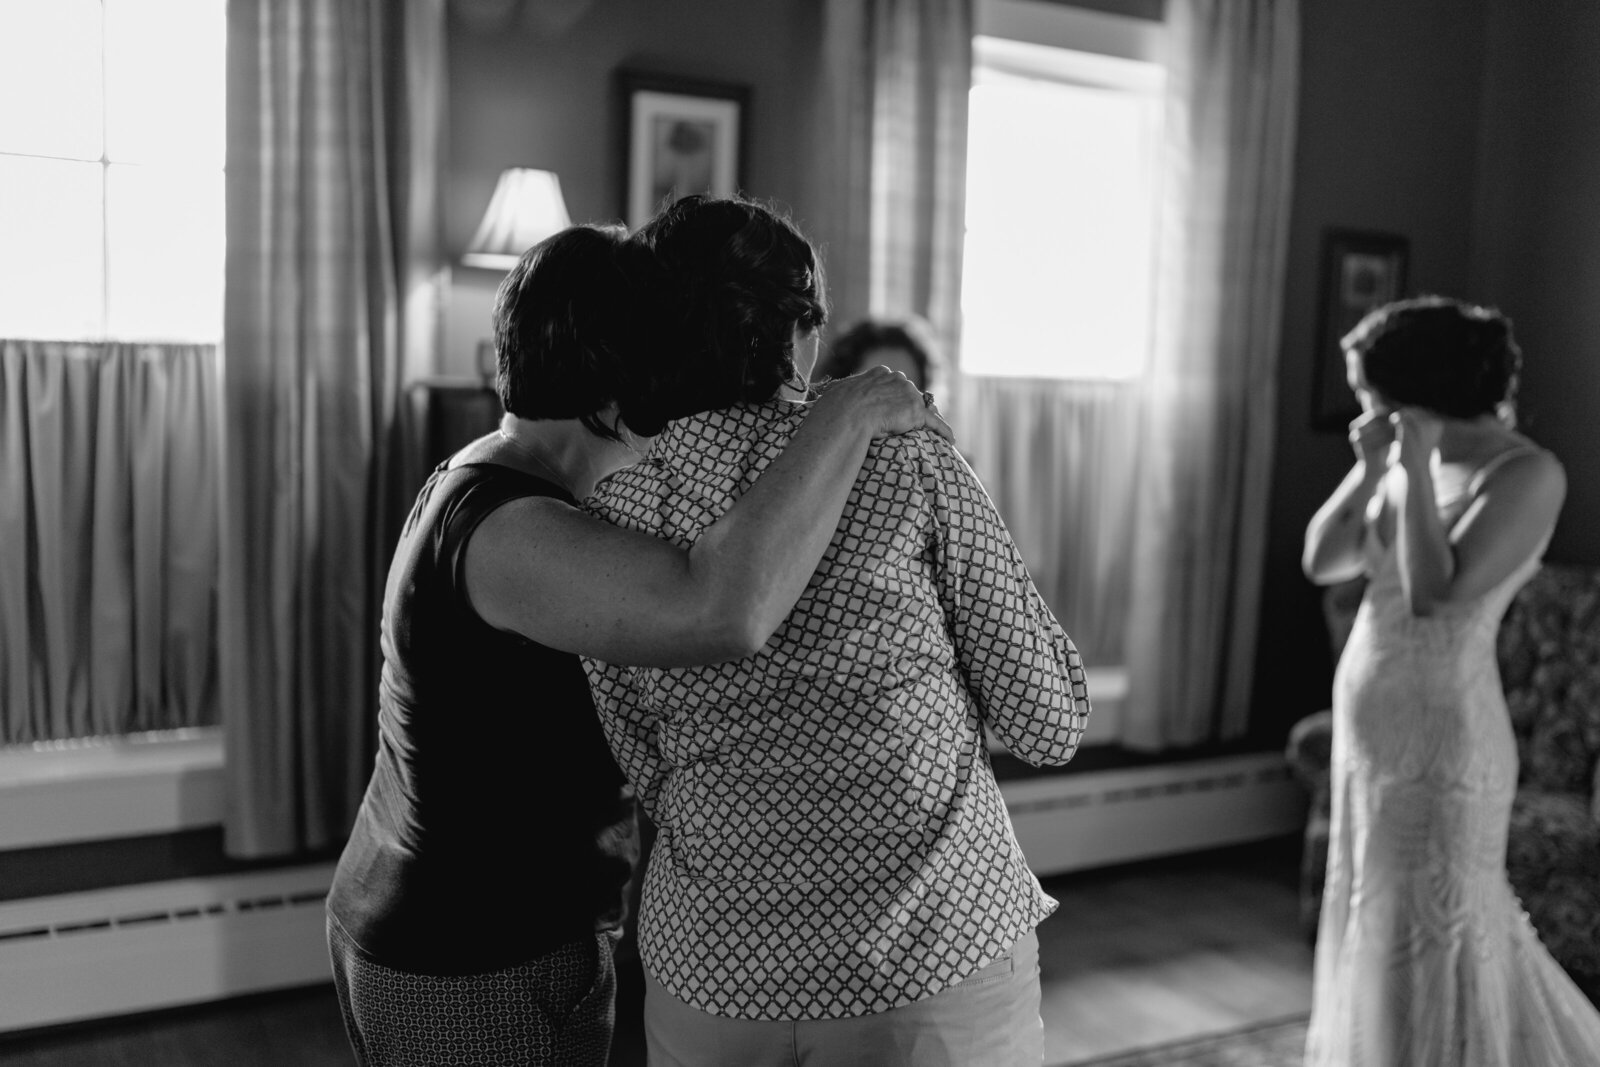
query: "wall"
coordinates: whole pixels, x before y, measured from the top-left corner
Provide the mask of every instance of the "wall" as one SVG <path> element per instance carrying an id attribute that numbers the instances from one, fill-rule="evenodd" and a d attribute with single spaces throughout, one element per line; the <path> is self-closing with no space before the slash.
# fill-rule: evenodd
<path id="1" fill-rule="evenodd" d="M 1520 0 L 1488 0 L 1487 71 L 1472 262 L 1472 291 L 1478 299 L 1498 305 L 1512 317 L 1524 351 L 1525 367 L 1520 407 L 1523 429 L 1562 458 L 1568 474 L 1568 499 L 1547 556 L 1554 561 L 1600 563 L 1600 439 L 1594 418 L 1600 410 L 1600 60 L 1600 7 L 1589 0 L 1544 0 L 1535 17 Z"/>
<path id="2" fill-rule="evenodd" d="M 1405 235 L 1410 243 L 1409 283 L 1412 290 L 1468 294 L 1470 237 L 1485 47 L 1482 0 L 1309 0 L 1301 3 L 1302 45 L 1300 104 L 1279 384 L 1278 441 L 1274 465 L 1253 719 L 1256 734 L 1276 744 L 1296 719 L 1328 704 L 1332 666 L 1317 590 L 1302 576 L 1299 561 L 1305 524 L 1354 460 L 1343 434 L 1310 429 L 1321 233 L 1327 226 L 1379 230 Z"/>
<path id="3" fill-rule="evenodd" d="M 806 0 L 575 0 L 519 5 L 527 13 L 509 20 L 483 13 L 514 6 L 477 0 L 453 0 L 449 25 L 449 147 L 445 167 L 446 255 L 456 261 L 473 234 L 502 168 L 527 165 L 558 173 L 573 221 L 618 220 L 622 216 L 620 103 L 613 92 L 613 71 L 625 66 L 706 80 L 741 83 L 751 88 L 744 188 L 752 195 L 785 203 L 805 226 L 804 153 L 813 78 L 808 60 L 820 45 L 819 4 Z M 476 343 L 489 336 L 489 314 L 498 274 L 459 266 L 453 267 L 443 372 L 471 374 Z"/>

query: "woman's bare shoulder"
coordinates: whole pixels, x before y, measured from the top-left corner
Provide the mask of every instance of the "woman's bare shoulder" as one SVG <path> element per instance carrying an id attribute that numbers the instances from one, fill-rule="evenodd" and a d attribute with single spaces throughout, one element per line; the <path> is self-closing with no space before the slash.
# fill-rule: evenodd
<path id="1" fill-rule="evenodd" d="M 1554 477 L 1564 478 L 1564 466 L 1553 452 L 1521 434 L 1513 432 L 1480 464 L 1480 475 L 1486 479 L 1504 473 L 1519 478 L 1546 479 Z"/>
<path id="2" fill-rule="evenodd" d="M 1541 511 L 1558 509 L 1564 500 L 1567 484 L 1564 466 L 1554 453 L 1519 435 L 1511 435 L 1514 439 L 1483 462 L 1473 479 L 1473 496 L 1505 498 L 1517 510 Z"/>

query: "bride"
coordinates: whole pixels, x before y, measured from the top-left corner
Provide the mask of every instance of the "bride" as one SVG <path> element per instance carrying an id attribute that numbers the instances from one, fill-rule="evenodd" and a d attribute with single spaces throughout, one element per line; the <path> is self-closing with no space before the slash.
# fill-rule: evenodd
<path id="1" fill-rule="evenodd" d="M 1507 828 L 1518 772 L 1517 752 L 1495 661 L 1497 625 L 1515 593 L 1538 568 L 1566 493 L 1560 461 L 1513 429 L 1512 406 L 1521 360 L 1508 320 L 1497 312 L 1436 296 L 1390 304 L 1371 313 L 1344 340 L 1349 381 L 1364 411 L 1350 426 L 1356 464 L 1308 525 L 1303 566 L 1311 580 L 1326 585 L 1364 574 L 1369 582 L 1334 682 L 1333 807 L 1327 884 L 1316 949 L 1313 1006 L 1305 1063 L 1310 1067 L 1576 1067 L 1600 1063 L 1600 1015 L 1543 947 L 1504 874 Z"/>

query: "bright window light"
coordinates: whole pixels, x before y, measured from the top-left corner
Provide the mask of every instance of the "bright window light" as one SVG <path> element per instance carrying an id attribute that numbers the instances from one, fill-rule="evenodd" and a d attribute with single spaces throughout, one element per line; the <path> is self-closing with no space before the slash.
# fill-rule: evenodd
<path id="1" fill-rule="evenodd" d="M 109 168 L 107 198 L 109 264 L 107 302 L 107 335 L 125 340 L 215 339 L 219 336 L 223 294 L 223 245 L 219 228 L 223 213 L 223 173 L 219 171 L 114 164 Z"/>
<path id="2" fill-rule="evenodd" d="M 961 363 L 965 372 L 976 375 L 1125 380 L 1142 375 L 1149 343 L 1160 104 L 1161 68 L 1155 64 L 1076 52 L 1067 49 L 980 37 L 975 42 L 974 84 L 970 93 L 965 256 L 963 271 Z"/>
<path id="3" fill-rule="evenodd" d="M 192 164 L 221 170 L 225 157 L 224 120 L 225 9 L 222 0 L 106 0 L 107 154 L 112 161 L 128 163 Z"/>
<path id="4" fill-rule="evenodd" d="M 102 17 L 100 0 L 0 0 L 0 102 L 0 152 L 92 160 L 99 160 L 103 151 Z"/>
<path id="5" fill-rule="evenodd" d="M 36 339 L 217 341 L 221 336 L 224 223 L 225 0 L 0 0 L 0 99 L 26 104 L 0 107 L 0 297 L 0 338 Z"/>
<path id="6" fill-rule="evenodd" d="M 103 167 L 97 162 L 0 155 L 0 314 L 0 338 L 98 337 L 103 323 L 104 238 L 102 221 Z"/>

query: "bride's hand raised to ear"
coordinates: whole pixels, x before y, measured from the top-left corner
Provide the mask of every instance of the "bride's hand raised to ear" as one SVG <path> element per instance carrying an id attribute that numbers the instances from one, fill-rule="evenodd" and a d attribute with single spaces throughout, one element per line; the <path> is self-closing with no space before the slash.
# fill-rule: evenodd
<path id="1" fill-rule="evenodd" d="M 874 437 L 903 433 L 922 428 L 930 429 L 953 443 L 954 433 L 939 412 L 931 394 L 922 392 L 904 374 L 882 366 L 876 366 L 847 377 L 833 380 L 821 387 L 821 394 L 815 405 L 814 413 L 845 414 L 868 428 Z"/>
<path id="2" fill-rule="evenodd" d="M 1407 406 L 1399 409 L 1390 415 L 1396 439 L 1400 442 L 1400 456 L 1402 460 L 1425 468 L 1433 452 L 1438 448 L 1443 430 L 1443 423 L 1438 415 L 1420 407 Z"/>
<path id="3" fill-rule="evenodd" d="M 1391 448 L 1396 439 L 1396 431 L 1389 412 L 1374 410 L 1365 412 L 1350 423 L 1348 436 L 1358 460 L 1371 469 L 1380 470 L 1387 467 Z"/>

